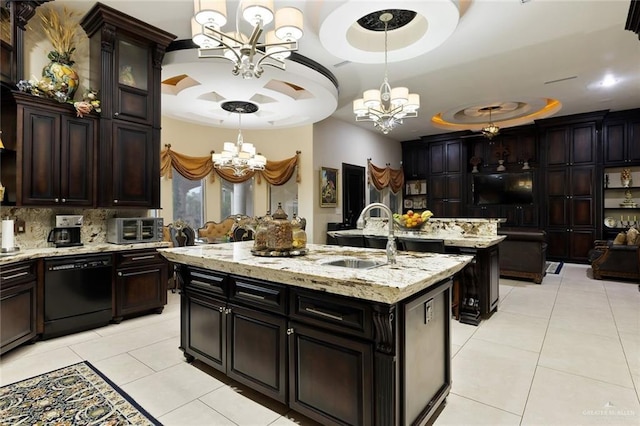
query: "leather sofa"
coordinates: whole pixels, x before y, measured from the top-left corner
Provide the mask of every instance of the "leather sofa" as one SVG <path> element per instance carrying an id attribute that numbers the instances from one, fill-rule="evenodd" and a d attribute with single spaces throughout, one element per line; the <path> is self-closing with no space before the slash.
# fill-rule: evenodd
<path id="1" fill-rule="evenodd" d="M 640 246 L 636 245 L 618 244 L 614 244 L 613 241 L 597 240 L 595 243 L 595 248 L 589 253 L 594 279 L 601 279 L 604 277 L 629 279 L 632 280 L 640 280 Z"/>
<path id="2" fill-rule="evenodd" d="M 529 228 L 500 228 L 497 235 L 505 235 L 506 239 L 501 242 L 499 248 L 499 257 L 500 275 L 506 277 L 510 277 L 530 279 L 536 283 L 540 284 L 546 272 L 546 251 L 547 247 L 546 238 L 546 232 L 542 230 Z"/>

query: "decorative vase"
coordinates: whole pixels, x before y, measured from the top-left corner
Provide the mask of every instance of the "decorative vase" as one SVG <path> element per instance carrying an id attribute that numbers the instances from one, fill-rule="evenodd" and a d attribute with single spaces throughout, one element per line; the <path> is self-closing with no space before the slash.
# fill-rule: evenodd
<path id="1" fill-rule="evenodd" d="M 523 164 L 522 170 L 529 170 L 530 168 L 528 161 L 529 160 L 525 160 Z"/>
<path id="2" fill-rule="evenodd" d="M 66 54 L 53 51 L 47 57 L 52 61 L 42 69 L 42 76 L 49 79 L 55 91 L 55 99 L 61 102 L 65 102 L 72 99 L 79 85 L 79 76 L 72 66 L 75 62 L 70 59 L 70 54 Z"/>
<path id="3" fill-rule="evenodd" d="M 506 167 L 504 165 L 504 160 L 500 159 L 502 160 L 498 160 L 499 165 L 496 170 L 499 171 L 505 171 L 506 169 Z"/>
<path id="4" fill-rule="evenodd" d="M 631 169 L 626 168 L 628 169 L 623 169 L 621 172 L 621 183 L 624 188 L 628 188 L 630 186 L 632 178 L 631 177 Z"/>

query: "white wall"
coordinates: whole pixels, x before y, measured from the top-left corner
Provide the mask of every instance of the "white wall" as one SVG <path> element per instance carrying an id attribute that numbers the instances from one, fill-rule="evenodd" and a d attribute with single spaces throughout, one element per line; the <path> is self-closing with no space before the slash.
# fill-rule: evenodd
<path id="1" fill-rule="evenodd" d="M 327 222 L 343 222 L 342 211 L 342 163 L 350 164 L 364 167 L 366 174 L 367 159 L 371 158 L 372 163 L 377 166 L 384 167 L 389 162 L 392 168 L 400 168 L 402 155 L 400 142 L 388 138 L 373 129 L 373 124 L 371 124 L 371 131 L 365 130 L 353 124 L 332 118 L 329 118 L 313 125 L 313 174 L 314 184 L 313 188 L 314 204 L 313 216 L 314 216 L 313 228 L 307 227 L 307 232 L 310 236 L 312 228 L 314 242 L 324 244 L 326 237 Z M 319 200 L 320 196 L 319 189 L 320 167 L 327 167 L 339 169 L 338 178 L 339 198 L 337 207 L 320 207 Z M 368 190 L 365 191 L 368 203 Z M 365 177 L 365 184 L 369 178 Z"/>

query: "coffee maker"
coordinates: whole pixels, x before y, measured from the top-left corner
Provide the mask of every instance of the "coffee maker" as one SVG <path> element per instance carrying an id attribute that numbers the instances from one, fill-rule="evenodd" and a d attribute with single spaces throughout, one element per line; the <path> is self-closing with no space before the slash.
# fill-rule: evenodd
<path id="1" fill-rule="evenodd" d="M 81 237 L 81 229 L 83 222 L 83 215 L 56 215 L 55 220 L 55 226 L 49 233 L 47 241 L 55 244 L 56 247 L 65 247 L 82 246 Z"/>

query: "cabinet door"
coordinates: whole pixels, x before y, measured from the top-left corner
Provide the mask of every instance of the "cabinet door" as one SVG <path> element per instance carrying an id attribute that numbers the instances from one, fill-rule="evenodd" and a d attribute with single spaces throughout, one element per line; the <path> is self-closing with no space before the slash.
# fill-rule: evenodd
<path id="1" fill-rule="evenodd" d="M 225 302 L 219 299 L 210 297 L 202 293 L 186 288 L 184 295 L 184 301 L 181 312 L 185 334 L 183 344 L 185 353 L 196 358 L 222 372 L 226 373 L 226 327 Z"/>
<path id="2" fill-rule="evenodd" d="M 29 282 L 7 288 L 3 288 L 0 292 L 0 354 L 3 354 L 9 350 L 31 339 L 36 336 L 36 286 L 35 281 Z"/>
<path id="3" fill-rule="evenodd" d="M 569 151 L 570 147 L 568 130 L 564 127 L 559 128 L 551 128 L 546 130 L 545 134 L 547 165 L 551 166 L 556 165 L 569 165 Z"/>
<path id="4" fill-rule="evenodd" d="M 609 123 L 605 126 L 604 133 L 604 164 L 607 165 L 622 163 L 626 162 L 626 139 L 627 135 L 626 128 L 627 126 L 625 121 L 621 121 L 619 122 Z"/>
<path id="5" fill-rule="evenodd" d="M 445 144 L 446 166 L 447 167 L 446 171 L 449 173 L 462 173 L 462 153 L 461 144 L 458 140 L 453 142 L 448 142 Z"/>
<path id="6" fill-rule="evenodd" d="M 289 340 L 289 407 L 323 424 L 373 425 L 373 352 L 372 345 L 353 338 L 345 338 L 296 323 L 291 323 L 292 333 Z"/>
<path id="7" fill-rule="evenodd" d="M 124 316 L 145 312 L 153 309 L 161 311 L 166 303 L 167 278 L 168 280 L 166 264 L 162 263 L 130 268 L 117 269 L 116 285 L 116 318 L 120 318 Z"/>
<path id="8" fill-rule="evenodd" d="M 596 236 L 595 229 L 585 229 L 583 230 L 574 228 L 570 233 L 569 244 L 569 256 L 572 261 L 581 262 L 586 262 L 588 259 L 588 253 L 592 249 Z"/>
<path id="9" fill-rule="evenodd" d="M 637 121 L 630 122 L 628 126 L 627 149 L 627 156 L 628 162 L 640 163 L 640 120 Z"/>
<path id="10" fill-rule="evenodd" d="M 434 174 L 440 174 L 446 172 L 446 154 L 445 147 L 444 143 L 433 143 L 429 145 L 429 168 L 428 172 L 433 175 Z"/>
<path id="11" fill-rule="evenodd" d="M 111 147 L 111 161 L 107 163 L 109 168 L 103 171 L 106 178 L 103 206 L 116 207 L 144 207 L 151 208 L 156 206 L 158 197 L 159 179 L 159 154 L 154 143 L 153 131 L 150 127 L 128 123 L 118 120 L 113 120 Z"/>
<path id="12" fill-rule="evenodd" d="M 518 224 L 522 226 L 529 227 L 539 227 L 539 220 L 538 215 L 539 207 L 536 205 L 528 205 L 526 206 L 519 206 L 519 211 Z"/>
<path id="13" fill-rule="evenodd" d="M 152 121 L 152 111 L 151 98 L 149 92 L 151 80 L 151 59 L 150 48 L 145 45 L 138 44 L 126 39 L 119 39 L 116 46 L 117 54 L 116 76 L 117 86 L 117 96 L 114 103 L 114 118 L 137 122 L 150 125 Z"/>
<path id="14" fill-rule="evenodd" d="M 45 111 L 39 109 L 23 108 L 23 139 L 22 180 L 18 179 L 18 192 L 23 199 L 18 199 L 18 203 L 24 205 L 49 205 L 58 203 L 60 195 L 60 114 Z"/>
<path id="15" fill-rule="evenodd" d="M 66 205 L 75 206 L 92 206 L 94 201 L 95 163 L 95 151 L 97 126 L 95 120 L 87 117 L 81 118 L 62 116 L 61 127 L 61 141 L 60 193 L 60 202 Z"/>
<path id="16" fill-rule="evenodd" d="M 590 123 L 583 125 L 577 125 L 572 127 L 571 142 L 571 165 L 592 164 L 596 163 L 596 129 L 595 124 Z"/>
<path id="17" fill-rule="evenodd" d="M 227 375 L 233 379 L 238 381 L 265 394 L 278 401 L 286 404 L 286 348 L 287 338 L 286 330 L 287 322 L 285 317 L 264 313 L 234 305 L 230 305 L 227 311 Z"/>

